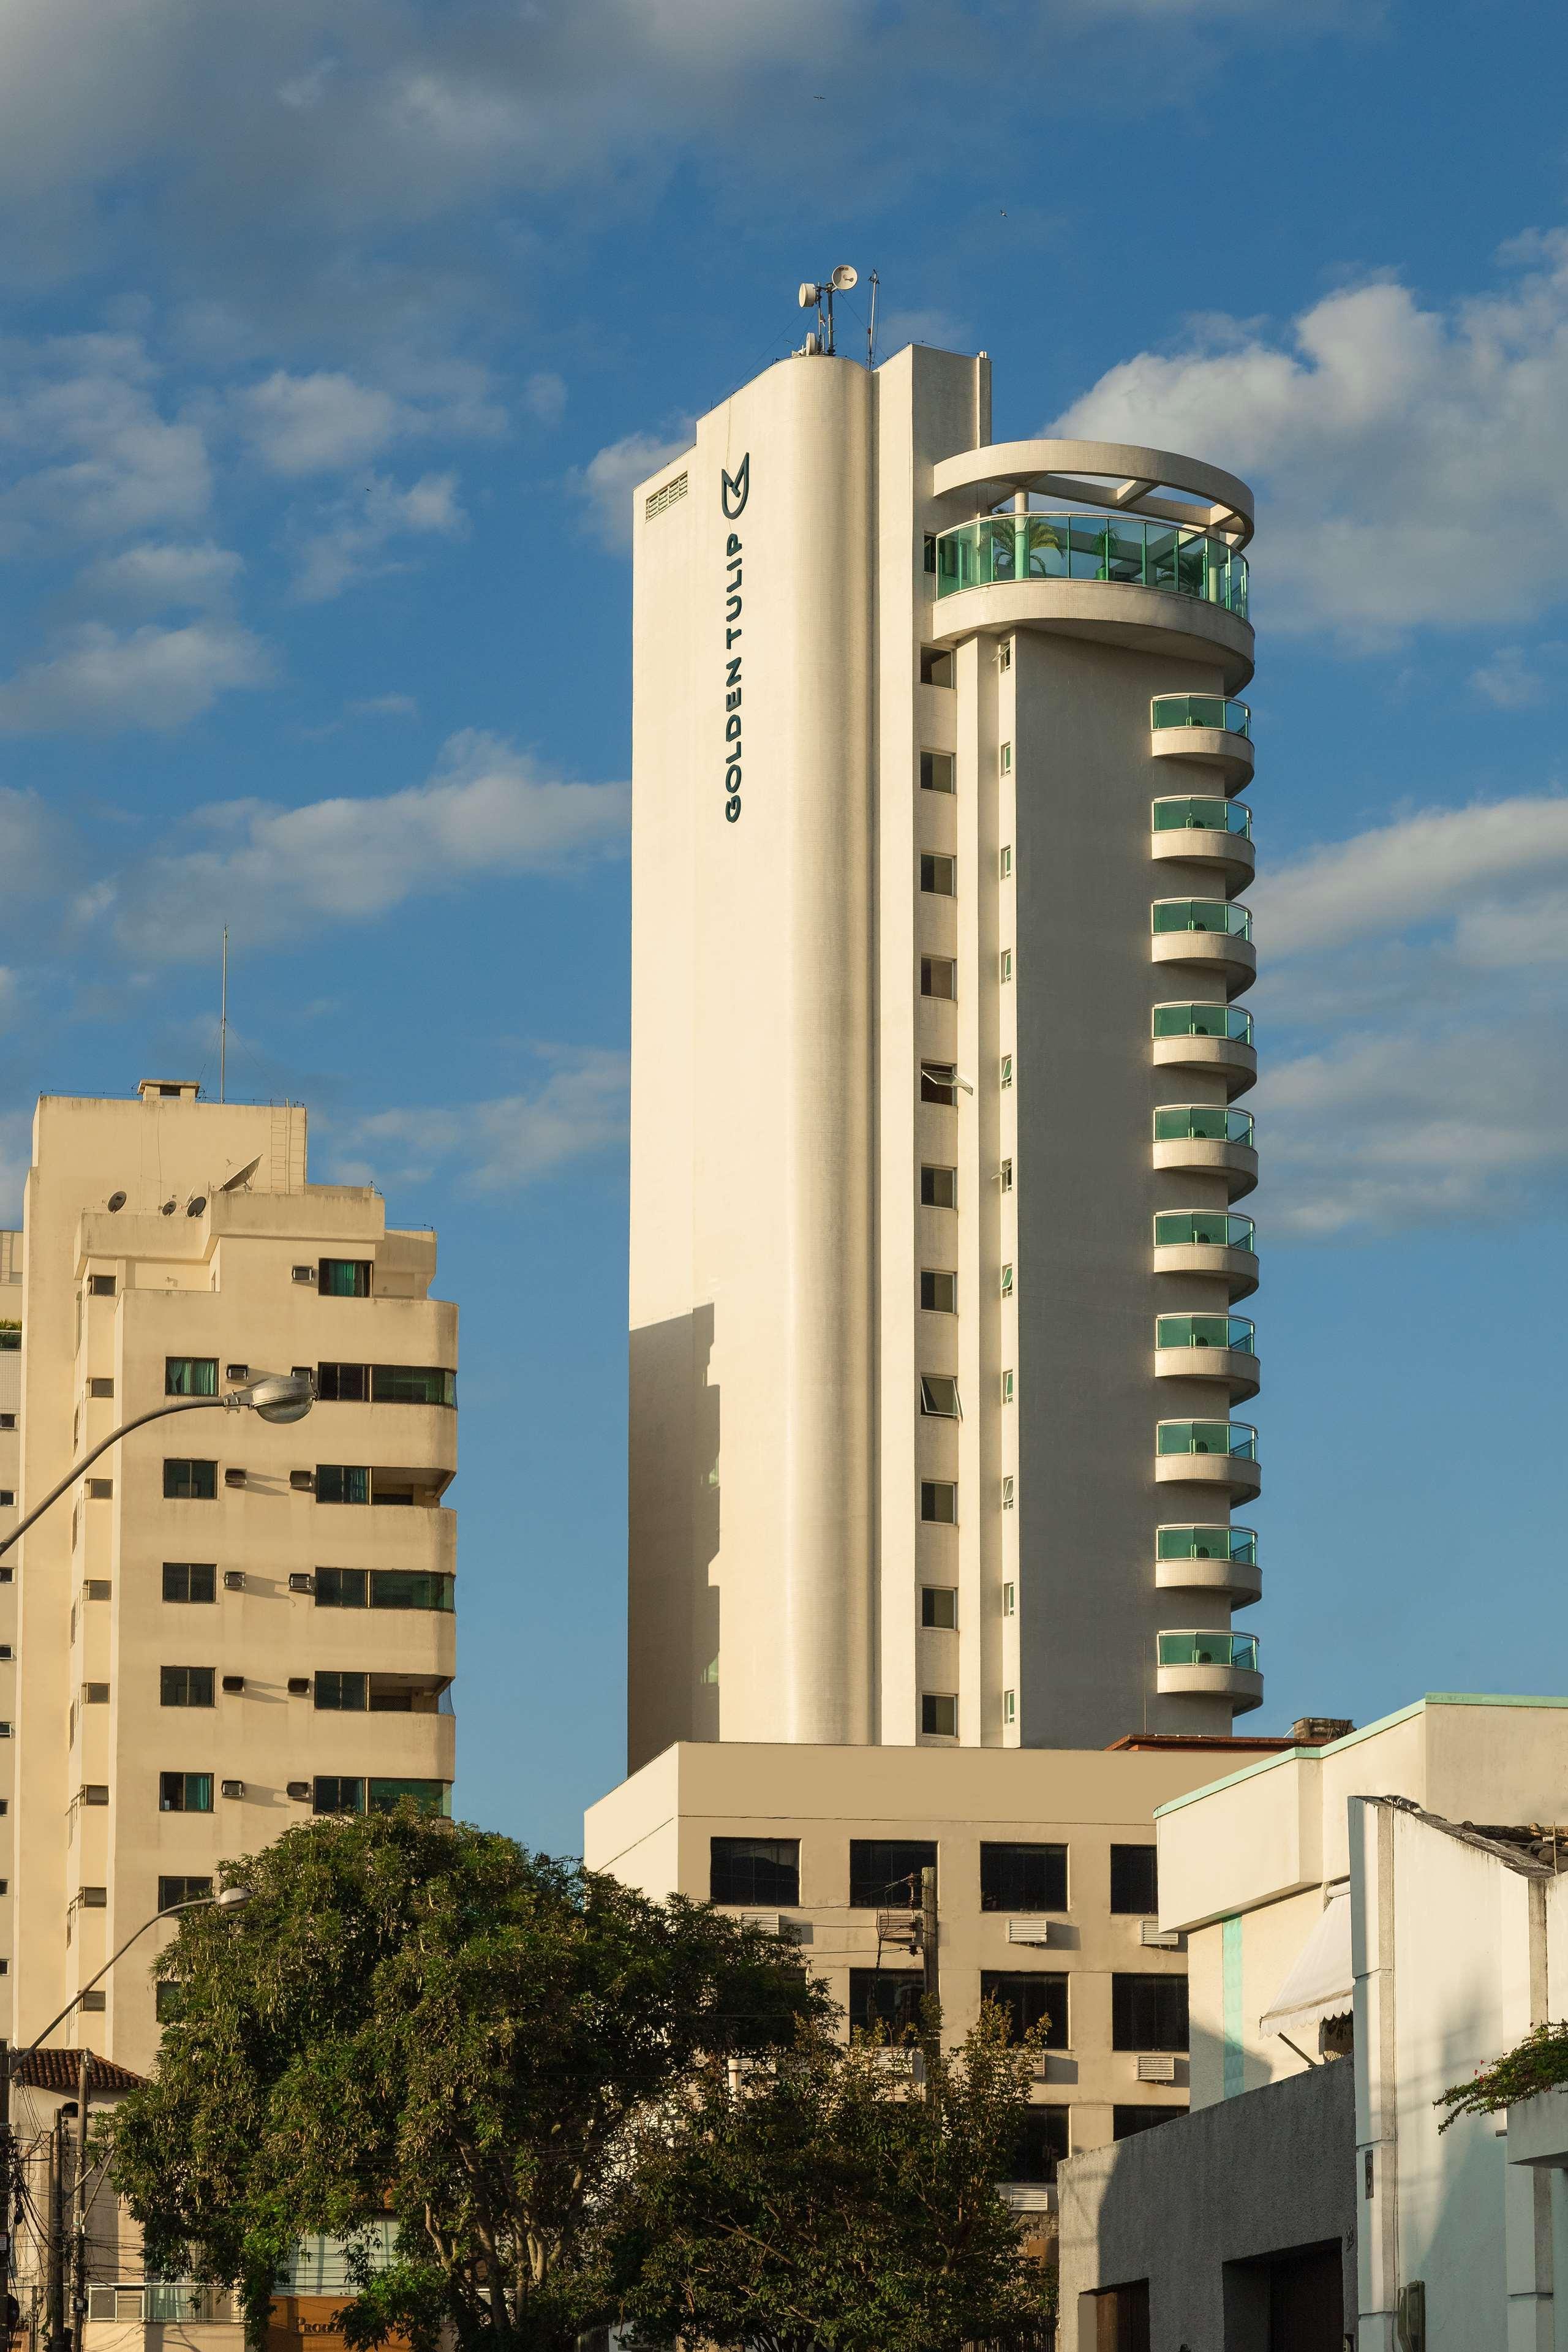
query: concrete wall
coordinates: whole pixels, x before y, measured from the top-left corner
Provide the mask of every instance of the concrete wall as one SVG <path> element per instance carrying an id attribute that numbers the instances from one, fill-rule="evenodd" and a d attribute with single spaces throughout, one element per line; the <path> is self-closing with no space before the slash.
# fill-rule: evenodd
<path id="1" fill-rule="evenodd" d="M 1268 2255 L 1336 2241 L 1342 2252 L 1345 2326 L 1355 2328 L 1355 2109 L 1353 2068 L 1338 2061 L 1301 2076 L 1074 2158 L 1059 2171 L 1060 2352 L 1096 2352 L 1092 2291 L 1145 2278 L 1149 2283 L 1151 2352 L 1268 2352 L 1267 2324 L 1259 2313 L 1260 2262 Z M 1477 2336 L 1475 2348 L 1497 2339 Z"/>

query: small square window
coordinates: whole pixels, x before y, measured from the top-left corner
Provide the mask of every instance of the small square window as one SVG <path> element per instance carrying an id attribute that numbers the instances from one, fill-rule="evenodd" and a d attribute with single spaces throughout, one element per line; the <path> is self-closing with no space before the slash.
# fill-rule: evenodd
<path id="1" fill-rule="evenodd" d="M 205 1563 L 176 1563 L 163 1562 L 162 1599 L 169 1602 L 213 1602 L 216 1599 L 216 1564 Z"/>
<path id="2" fill-rule="evenodd" d="M 178 1397 L 216 1397 L 218 1391 L 217 1363 L 216 1359 L 172 1358 L 165 1359 L 165 1395 Z"/>
<path id="3" fill-rule="evenodd" d="M 95 1274 L 89 1276 L 89 1290 L 90 1295 L 96 1297 L 112 1297 L 116 1295 L 117 1280 L 116 1276 L 106 1274 Z"/>
<path id="4" fill-rule="evenodd" d="M 14 1431 L 17 1424 L 16 1412 L 0 1412 L 0 1431 Z"/>
<path id="5" fill-rule="evenodd" d="M 952 1107 L 956 1104 L 956 1070 L 952 1064 L 921 1062 L 920 1073 L 920 1100 L 924 1103 Z"/>
<path id="6" fill-rule="evenodd" d="M 1009 844 L 1002 846 L 999 855 L 999 877 L 1004 881 L 1011 877 L 1013 871 L 1013 846 Z"/>
<path id="7" fill-rule="evenodd" d="M 216 1499 L 217 1489 L 217 1463 L 211 1460 L 165 1458 L 163 1465 L 163 1496 L 168 1499 Z"/>
<path id="8" fill-rule="evenodd" d="M 921 958 L 921 992 L 922 996 L 945 1001 L 954 1001 L 956 997 L 956 962 L 952 959 L 925 956 Z"/>
<path id="9" fill-rule="evenodd" d="M 1008 639 L 1003 641 L 999 648 L 997 657 L 997 667 L 1000 672 L 1005 672 L 1011 669 L 1013 659 L 1013 641 Z"/>
<path id="10" fill-rule="evenodd" d="M 962 1418 L 956 1377 L 927 1374 L 921 1377 L 921 1414 L 956 1419 Z"/>
<path id="11" fill-rule="evenodd" d="M 114 1489 L 112 1478 L 89 1478 L 85 1483 L 87 1499 L 91 1500 L 112 1500 Z"/>
<path id="12" fill-rule="evenodd" d="M 111 1400 L 115 1393 L 114 1379 L 106 1377 L 93 1377 L 88 1381 L 88 1391 L 89 1398 L 96 1400 Z"/>
<path id="13" fill-rule="evenodd" d="M 956 1497 L 957 1488 L 955 1482 L 922 1481 L 920 1488 L 921 1522 L 925 1524 L 953 1525 L 957 1523 Z"/>
<path id="14" fill-rule="evenodd" d="M 921 1622 L 923 1629 L 957 1630 L 957 1593 L 954 1588 L 922 1586 L 921 1591 Z"/>
<path id="15" fill-rule="evenodd" d="M 319 1671 L 314 1677 L 314 1706 L 319 1709 L 333 1711 L 365 1711 L 368 1707 L 368 1675 L 365 1672 Z"/>
<path id="16" fill-rule="evenodd" d="M 957 1697 L 953 1695 L 926 1693 L 921 1695 L 921 1732 L 924 1737 L 957 1738 Z"/>
<path id="17" fill-rule="evenodd" d="M 162 1914 L 184 1906 L 209 1899 L 213 1893 L 213 1882 L 211 1876 L 159 1876 L 157 1910 Z"/>
<path id="18" fill-rule="evenodd" d="M 950 856 L 922 853 L 920 858 L 921 888 L 923 893 L 955 897 L 956 859 Z"/>
<path id="19" fill-rule="evenodd" d="M 314 1489 L 318 1501 L 324 1504 L 351 1505 L 368 1505 L 370 1501 L 370 1472 L 367 1465 L 319 1465 L 316 1470 Z"/>
<path id="20" fill-rule="evenodd" d="M 211 1812 L 213 1809 L 213 1775 L 202 1772 L 166 1771 L 160 1774 L 160 1810 L 165 1811 Z"/>
<path id="21" fill-rule="evenodd" d="M 956 1170 L 950 1168 L 927 1165 L 921 1167 L 920 1198 L 922 1205 L 952 1209 L 956 1208 Z"/>
<path id="22" fill-rule="evenodd" d="M 951 652 L 932 647 L 921 647 L 920 660 L 921 683 L 950 689 L 953 687 L 953 657 Z"/>
<path id="23" fill-rule="evenodd" d="M 951 1314 L 957 1313 L 956 1276 L 953 1272 L 933 1269 L 922 1269 L 920 1279 L 920 1302 L 922 1310 Z"/>
<path id="24" fill-rule="evenodd" d="M 79 2005 L 85 2011 L 105 2011 L 107 2007 L 107 1991 L 101 1988 L 83 1992 L 79 1999 Z"/>
<path id="25" fill-rule="evenodd" d="M 1000 772 L 1005 775 L 1012 772 L 1013 765 L 1013 744 L 1009 741 L 1003 743 L 1000 749 Z"/>
<path id="26" fill-rule="evenodd" d="M 90 1579 L 86 1581 L 83 1589 L 86 1600 L 89 1601 L 107 1601 L 111 1599 L 112 1588 L 111 1580 Z"/>
<path id="27" fill-rule="evenodd" d="M 0 1488 L 0 1507 L 12 1507 L 15 1504 L 15 1490 Z"/>
<path id="28" fill-rule="evenodd" d="M 367 1298 L 372 1295 L 372 1264 L 368 1261 L 321 1258 L 317 1266 L 318 1287 L 321 1295 L 339 1297 Z"/>
<path id="29" fill-rule="evenodd" d="M 1015 1377 L 1013 1370 L 1009 1368 L 1003 1370 L 1001 1377 L 1001 1401 L 1005 1405 L 1011 1405 L 1015 1400 Z"/>
<path id="30" fill-rule="evenodd" d="M 322 1567 L 315 1571 L 314 1589 L 317 1605 L 322 1607 L 366 1608 L 369 1604 L 367 1570 Z"/>
<path id="31" fill-rule="evenodd" d="M 160 1670 L 160 1701 L 164 1707 L 212 1707 L 215 1703 L 215 1670 L 209 1667 L 164 1665 Z"/>
<path id="32" fill-rule="evenodd" d="M 1013 950 L 1005 949 L 999 953 L 999 978 L 1002 984 L 1008 984 L 1013 980 L 1014 965 Z"/>
<path id="33" fill-rule="evenodd" d="M 1003 1602 L 1002 1612 L 1005 1618 L 1011 1618 L 1016 1615 L 1016 1584 L 1010 1580 L 1003 1584 Z"/>
<path id="34" fill-rule="evenodd" d="M 335 1776 L 317 1776 L 313 1782 L 312 1807 L 317 1814 L 363 1814 L 365 1809 L 365 1793 L 363 1779 Z"/>
<path id="35" fill-rule="evenodd" d="M 999 1180 L 1000 1189 L 1003 1193 L 1011 1193 L 1014 1188 L 1014 1163 L 1010 1158 L 1002 1160 L 999 1171 Z"/>
<path id="36" fill-rule="evenodd" d="M 1016 1722 L 1016 1690 L 1008 1689 L 1003 1693 L 1003 1721 L 1005 1726 L 1013 1726 Z"/>
<path id="37" fill-rule="evenodd" d="M 1129 1845 L 1112 1844 L 1110 1851 L 1110 1909 L 1113 1914 L 1155 1916 L 1158 1911 L 1157 1847 L 1152 1844 Z"/>
<path id="38" fill-rule="evenodd" d="M 952 794 L 955 791 L 953 754 L 923 751 L 920 753 L 920 778 L 921 789 Z"/>
<path id="39" fill-rule="evenodd" d="M 800 1900 L 800 1840 L 713 1836 L 710 1840 L 710 1900 L 716 1903 L 763 1906 L 796 1906 Z"/>
<path id="40" fill-rule="evenodd" d="M 1012 1087 L 1014 1066 L 1012 1054 L 1002 1055 L 1000 1062 L 1000 1087 L 1004 1091 Z"/>
<path id="41" fill-rule="evenodd" d="M 84 1705 L 106 1705 L 110 1703 L 110 1686 L 107 1682 L 89 1682 L 82 1685 L 81 1696 Z"/>
<path id="42" fill-rule="evenodd" d="M 1013 1474 L 1006 1474 L 1001 1479 L 1001 1506 L 1005 1510 L 1013 1508 L 1015 1505 L 1016 1483 Z"/>

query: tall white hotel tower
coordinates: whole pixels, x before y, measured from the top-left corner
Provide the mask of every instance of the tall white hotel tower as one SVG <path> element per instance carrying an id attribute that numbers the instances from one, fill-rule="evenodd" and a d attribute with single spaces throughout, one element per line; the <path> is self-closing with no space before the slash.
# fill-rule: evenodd
<path id="1" fill-rule="evenodd" d="M 1260 1590 L 1253 1534 L 1230 1518 L 1259 1488 L 1253 1430 L 1235 1414 L 1258 1386 L 1252 1323 L 1235 1310 L 1257 1284 L 1251 1221 L 1235 1208 L 1256 1181 L 1251 1117 L 1231 1105 L 1255 1077 L 1250 1017 L 1232 1002 L 1251 983 L 1249 813 L 1231 796 L 1248 778 L 1247 488 L 1208 464 L 1146 447 L 1048 440 L 992 444 L 987 359 L 909 348 L 874 371 L 814 352 L 777 363 L 700 420 L 693 446 L 637 492 L 631 1319 L 630 1768 L 680 1740 L 1086 1749 L 1135 1732 L 1219 1736 L 1261 1696 L 1254 1638 L 1229 1626 Z"/>

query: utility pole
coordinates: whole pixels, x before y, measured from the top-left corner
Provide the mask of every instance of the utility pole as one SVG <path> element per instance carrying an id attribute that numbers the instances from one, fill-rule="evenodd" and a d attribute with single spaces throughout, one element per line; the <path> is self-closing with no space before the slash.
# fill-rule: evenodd
<path id="1" fill-rule="evenodd" d="M 65 2352 L 65 2199 L 64 2195 L 65 2137 L 69 2108 L 63 2105 L 58 2113 L 49 2137 L 46 2341 L 49 2352 Z"/>
<path id="2" fill-rule="evenodd" d="M 0 2200 L 4 2200 L 0 2215 L 0 2318 L 4 2319 L 5 2343 L 8 2347 L 14 2331 L 12 2314 L 15 2268 L 12 2256 L 13 2158 L 10 2109 L 11 2058 L 9 2042 L 0 2037 Z"/>
<path id="3" fill-rule="evenodd" d="M 87 2305 L 88 2127 L 89 2091 L 93 2061 L 91 2051 L 83 2048 L 79 2054 L 75 2178 L 73 2184 L 73 2219 L 71 2284 L 71 2338 L 75 2352 L 85 2352 Z"/>

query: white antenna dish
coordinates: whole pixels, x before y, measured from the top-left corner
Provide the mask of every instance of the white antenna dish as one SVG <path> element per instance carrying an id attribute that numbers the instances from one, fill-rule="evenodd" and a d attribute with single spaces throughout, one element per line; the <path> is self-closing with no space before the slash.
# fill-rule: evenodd
<path id="1" fill-rule="evenodd" d="M 831 285 L 835 290 L 844 291 L 854 288 L 858 281 L 858 272 L 852 265 L 837 265 L 831 273 Z"/>
<path id="2" fill-rule="evenodd" d="M 248 1185 L 249 1181 L 258 1168 L 261 1154 L 258 1155 L 225 1181 L 218 1188 L 222 1192 L 228 1192 Z"/>
<path id="3" fill-rule="evenodd" d="M 803 310 L 812 309 L 818 299 L 819 289 L 815 283 L 807 281 L 801 283 L 798 289 L 798 306 Z"/>

